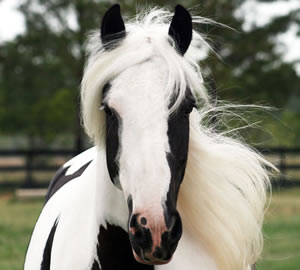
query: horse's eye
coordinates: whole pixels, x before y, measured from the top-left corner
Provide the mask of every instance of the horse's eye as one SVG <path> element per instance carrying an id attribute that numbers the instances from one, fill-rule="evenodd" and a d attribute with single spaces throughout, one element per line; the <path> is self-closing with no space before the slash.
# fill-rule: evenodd
<path id="1" fill-rule="evenodd" d="M 113 116 L 113 112 L 112 111 L 107 105 L 108 104 L 102 104 L 100 108 L 100 112 L 102 110 L 104 110 L 107 116 Z"/>

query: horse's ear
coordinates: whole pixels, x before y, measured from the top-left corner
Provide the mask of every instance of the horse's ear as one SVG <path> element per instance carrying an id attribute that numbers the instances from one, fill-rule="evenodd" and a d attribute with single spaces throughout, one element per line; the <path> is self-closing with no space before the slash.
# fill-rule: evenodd
<path id="1" fill-rule="evenodd" d="M 190 14 L 183 6 L 179 5 L 178 4 L 175 8 L 175 13 L 171 22 L 169 30 L 169 35 L 172 37 L 176 44 L 178 51 L 183 55 L 184 55 L 188 48 L 191 42 L 192 38 L 192 18 Z"/>
<path id="2" fill-rule="evenodd" d="M 109 49 L 114 40 L 119 40 L 124 37 L 125 37 L 125 27 L 124 22 L 122 18 L 120 10 L 120 6 L 119 4 L 115 4 L 106 12 L 102 20 L 101 29 L 101 38 L 104 48 Z"/>

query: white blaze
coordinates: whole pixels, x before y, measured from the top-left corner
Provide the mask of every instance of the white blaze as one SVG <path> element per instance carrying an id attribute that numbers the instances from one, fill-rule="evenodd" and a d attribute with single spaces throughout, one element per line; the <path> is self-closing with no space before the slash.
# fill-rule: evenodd
<path id="1" fill-rule="evenodd" d="M 170 180 L 170 170 L 166 156 L 169 151 L 169 143 L 167 134 L 168 128 L 168 104 L 165 91 L 167 83 L 167 72 L 163 68 L 164 64 L 159 58 L 155 57 L 153 59 L 129 68 L 112 81 L 112 86 L 107 98 L 108 105 L 116 111 L 120 116 L 120 151 L 119 155 L 120 175 L 120 181 L 126 197 L 132 194 L 134 210 L 144 210 L 155 209 L 162 214 L 161 202 L 165 199 L 169 188 Z"/>

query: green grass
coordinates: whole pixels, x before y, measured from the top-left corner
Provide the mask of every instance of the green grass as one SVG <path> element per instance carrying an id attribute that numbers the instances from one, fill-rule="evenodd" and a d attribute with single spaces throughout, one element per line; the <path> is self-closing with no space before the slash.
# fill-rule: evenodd
<path id="1" fill-rule="evenodd" d="M 265 247 L 262 259 L 257 266 L 257 270 L 296 270 L 300 269 L 300 189 L 282 190 L 273 194 L 272 202 L 266 216 L 266 222 L 264 227 L 265 237 Z M 10 194 L 0 194 L 0 270 L 21 270 L 23 266 L 24 258 L 26 250 L 32 230 L 43 204 L 43 201 L 18 201 Z"/>
<path id="2" fill-rule="evenodd" d="M 296 270 L 300 269 L 300 189 L 298 188 L 287 190 L 282 190 L 273 194 L 271 205 L 267 213 L 264 227 L 265 241 L 265 246 L 262 259 L 258 264 L 258 270 Z"/>
<path id="3" fill-rule="evenodd" d="M 42 201 L 17 201 L 10 195 L 4 195 L 2 194 L 0 198 L 0 270 L 19 270 L 23 269 L 24 258 L 31 233 L 36 220 L 42 207 L 43 203 Z"/>

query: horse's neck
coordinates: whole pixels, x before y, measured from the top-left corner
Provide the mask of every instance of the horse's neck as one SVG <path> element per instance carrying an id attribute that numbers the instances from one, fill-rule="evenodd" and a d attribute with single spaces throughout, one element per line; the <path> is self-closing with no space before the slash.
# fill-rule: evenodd
<path id="1" fill-rule="evenodd" d="M 126 201 L 122 191 L 115 187 L 112 182 L 109 176 L 106 163 L 106 159 L 105 150 L 99 149 L 96 156 L 95 163 L 95 167 L 96 171 L 95 175 L 96 177 L 95 181 L 96 189 L 96 206 L 95 204 L 98 219 L 98 223 L 104 226 L 108 223 L 112 225 L 120 226 L 127 231 L 128 213 L 128 209 Z"/>

